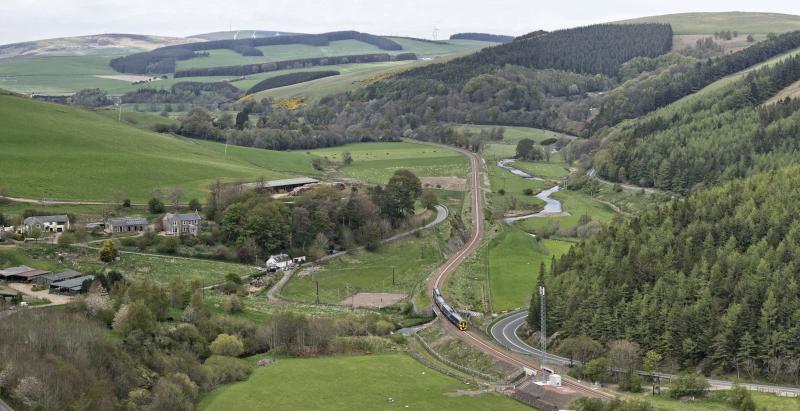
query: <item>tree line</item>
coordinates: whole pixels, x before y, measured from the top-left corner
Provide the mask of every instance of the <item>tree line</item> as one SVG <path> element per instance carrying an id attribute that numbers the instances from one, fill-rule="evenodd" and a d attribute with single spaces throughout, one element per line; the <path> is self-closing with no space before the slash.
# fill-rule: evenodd
<path id="1" fill-rule="evenodd" d="M 318 66 L 334 65 L 356 63 L 355 64 L 391 61 L 394 57 L 386 53 L 375 53 L 373 54 L 367 54 L 339 56 L 311 58 L 287 60 L 254 64 L 201 68 L 194 68 L 176 71 L 174 75 L 176 78 L 185 77 L 232 76 L 241 76 L 280 70 L 297 69 Z M 417 57 L 412 53 L 403 53 L 404 59 L 413 59 L 408 56 Z"/>
<path id="2" fill-rule="evenodd" d="M 502 43 L 506 43 L 510 42 L 514 40 L 514 36 L 501 35 L 486 33 L 482 33 L 469 32 L 465 33 L 457 33 L 450 36 L 450 40 L 469 40 L 489 42 Z"/>
<path id="3" fill-rule="evenodd" d="M 548 297 L 547 329 L 563 338 L 586 335 L 602 343 L 624 338 L 637 342 L 644 351 L 652 350 L 663 356 L 667 369 L 698 368 L 706 372 L 733 373 L 743 377 L 800 382 L 800 278 L 796 265 L 800 252 L 800 191 L 800 168 L 792 166 L 723 184 L 609 226 L 593 237 L 574 246 L 553 264 L 550 272 L 542 275 Z M 538 330 L 538 317 L 529 317 L 532 326 Z"/>
<path id="4" fill-rule="evenodd" d="M 192 59 L 201 55 L 196 52 L 220 49 L 228 49 L 244 55 L 264 55 L 257 47 L 277 45 L 302 44 L 320 47 L 329 45 L 330 41 L 351 40 L 357 40 L 388 51 L 402 50 L 402 46 L 391 39 L 355 31 L 341 31 L 321 34 L 307 34 L 231 40 L 217 40 L 162 47 L 151 51 L 133 54 L 112 59 L 109 63 L 117 72 L 143 74 L 162 74 L 175 72 L 176 61 Z"/>
<path id="5" fill-rule="evenodd" d="M 332 70 L 325 71 L 297 72 L 268 78 L 259 82 L 249 89 L 248 89 L 246 94 L 253 94 L 262 91 L 306 82 L 322 78 L 339 75 L 340 72 Z"/>
<path id="6" fill-rule="evenodd" d="M 596 131 L 604 127 L 614 125 L 625 119 L 636 118 L 696 92 L 717 80 L 794 49 L 800 47 L 800 30 L 775 36 L 734 53 L 703 61 L 690 62 L 673 66 L 659 72 L 657 76 L 652 76 L 634 87 L 626 87 L 613 92 L 603 104 L 598 114 L 592 121 L 590 129 Z"/>
<path id="7" fill-rule="evenodd" d="M 757 70 L 721 90 L 698 96 L 677 108 L 654 113 L 616 131 L 615 139 L 595 156 L 594 163 L 599 175 L 614 181 L 628 181 L 641 185 L 682 193 L 730 179 L 744 177 L 758 171 L 772 169 L 784 165 L 797 163 L 796 155 L 800 147 L 796 138 L 800 129 L 800 100 L 787 100 L 767 105 L 762 104 L 781 90 L 800 79 L 800 57 L 792 57 L 768 67 Z"/>

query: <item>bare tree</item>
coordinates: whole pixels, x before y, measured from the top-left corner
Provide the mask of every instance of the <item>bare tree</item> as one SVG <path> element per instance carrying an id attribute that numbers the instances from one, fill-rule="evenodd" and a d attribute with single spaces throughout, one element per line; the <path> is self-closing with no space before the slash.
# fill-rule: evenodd
<path id="1" fill-rule="evenodd" d="M 180 187 L 176 186 L 171 189 L 169 193 L 168 197 L 171 202 L 173 207 L 177 209 L 180 205 L 185 196 L 184 190 Z"/>
<path id="2" fill-rule="evenodd" d="M 620 369 L 626 372 L 633 372 L 641 365 L 641 351 L 640 347 L 637 343 L 624 340 L 617 340 L 609 343 L 608 359 L 611 367 L 616 369 Z"/>

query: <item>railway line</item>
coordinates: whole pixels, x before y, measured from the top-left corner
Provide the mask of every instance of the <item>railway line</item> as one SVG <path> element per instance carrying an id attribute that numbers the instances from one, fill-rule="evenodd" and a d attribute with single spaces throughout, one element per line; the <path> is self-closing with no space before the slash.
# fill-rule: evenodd
<path id="1" fill-rule="evenodd" d="M 448 276 L 458 268 L 460 264 L 478 248 L 484 233 L 484 221 L 483 196 L 481 186 L 481 168 L 482 160 L 477 154 L 461 149 L 455 149 L 469 158 L 470 166 L 470 199 L 472 228 L 470 238 L 466 244 L 440 267 L 436 270 L 427 283 L 428 297 L 431 301 L 433 307 L 437 307 L 433 299 L 433 290 L 437 288 L 442 290 Z M 537 364 L 531 359 L 509 351 L 504 347 L 500 347 L 489 341 L 479 332 L 472 330 L 462 331 L 448 321 L 444 320 L 443 324 L 451 333 L 470 345 L 480 350 L 496 359 L 518 367 L 537 368 Z M 565 376 L 562 381 L 562 385 L 574 391 L 582 393 L 588 396 L 611 399 L 612 395 L 583 384 Z"/>

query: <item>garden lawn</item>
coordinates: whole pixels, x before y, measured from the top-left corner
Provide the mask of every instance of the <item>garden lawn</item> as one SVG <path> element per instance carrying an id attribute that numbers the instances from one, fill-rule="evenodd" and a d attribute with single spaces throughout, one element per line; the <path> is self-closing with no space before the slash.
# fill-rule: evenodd
<path id="1" fill-rule="evenodd" d="M 322 263 L 321 268 L 312 275 L 294 276 L 282 291 L 282 295 L 291 300 L 310 302 L 316 300 L 316 284 L 314 278 L 319 280 L 320 302 L 339 303 L 352 294 L 359 292 L 393 292 L 410 294 L 414 288 L 420 286 L 425 279 L 443 259 L 443 251 L 439 241 L 437 229 L 424 230 L 422 237 L 413 236 L 384 245 L 375 252 L 357 251 Z M 395 266 L 395 285 L 392 285 L 392 266 Z M 448 225 L 444 223 L 441 227 Z"/>
<path id="2" fill-rule="evenodd" d="M 308 359 L 280 359 L 274 364 L 267 367 L 257 367 L 247 381 L 222 386 L 203 397 L 198 408 L 203 411 L 256 410 L 272 409 L 281 410 L 373 410 L 396 409 L 457 410 L 474 409 L 479 410 L 530 410 L 527 406 L 499 394 L 492 393 L 475 396 L 448 396 L 447 394 L 462 390 L 471 390 L 476 388 L 427 368 L 405 354 L 328 357 Z"/>
<path id="3" fill-rule="evenodd" d="M 339 169 L 347 176 L 375 183 L 386 184 L 395 171 L 402 169 L 409 169 L 418 176 L 430 176 L 434 177 L 447 176 L 465 177 L 468 171 L 468 160 L 458 152 L 445 148 L 405 142 L 383 142 L 381 143 L 356 143 L 338 147 L 312 150 L 311 154 L 328 158 L 332 161 L 340 162 L 344 152 L 350 152 L 354 161 L 351 165 L 343 166 Z"/>
<path id="4" fill-rule="evenodd" d="M 0 184 L 12 196 L 35 198 L 82 200 L 111 200 L 116 192 L 121 192 L 134 202 L 146 202 L 154 189 L 168 190 L 176 186 L 183 187 L 187 200 L 193 198 L 204 199 L 209 185 L 218 178 L 224 181 L 252 181 L 261 176 L 268 180 L 293 177 L 295 173 L 275 171 L 268 168 L 273 164 L 295 164 L 294 171 L 307 170 L 308 155 L 299 153 L 277 152 L 253 148 L 233 149 L 234 153 L 225 157 L 223 144 L 214 145 L 166 135 L 146 132 L 90 111 L 0 94 L 0 122 L 3 126 L 0 155 L 3 171 Z"/>
<path id="5" fill-rule="evenodd" d="M 549 274 L 552 256 L 557 258 L 568 251 L 573 243 L 556 240 L 544 240 L 538 241 L 526 233 L 512 226 L 506 226 L 503 232 L 490 242 L 489 261 L 489 269 L 492 311 L 499 312 L 511 310 L 527 306 L 532 293 L 536 286 L 541 262 L 545 264 L 545 268 Z"/>

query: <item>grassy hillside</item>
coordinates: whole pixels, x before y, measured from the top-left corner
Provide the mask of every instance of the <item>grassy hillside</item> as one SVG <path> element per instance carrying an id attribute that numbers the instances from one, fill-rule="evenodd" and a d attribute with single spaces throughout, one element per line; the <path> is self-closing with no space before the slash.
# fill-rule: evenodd
<path id="1" fill-rule="evenodd" d="M 197 142 L 143 131 L 99 114 L 70 107 L 39 102 L 24 98 L 0 95 L 0 123 L 3 131 L 0 135 L 0 162 L 3 166 L 0 185 L 14 196 L 40 198 L 108 200 L 116 191 L 121 191 L 134 201 L 147 200 L 153 188 L 183 187 L 189 197 L 203 198 L 206 187 L 217 178 L 251 180 L 262 175 L 266 179 L 284 178 L 296 174 L 305 174 L 311 171 L 307 154 L 278 152 L 257 149 L 233 148 L 224 156 L 224 145 L 205 142 Z M 275 172 L 273 166 L 282 169 Z"/>
<path id="2" fill-rule="evenodd" d="M 671 23 L 675 35 L 694 34 L 708 34 L 724 30 L 738 31 L 740 33 L 752 34 L 781 33 L 800 29 L 800 16 L 774 13 L 740 12 L 710 12 L 708 13 L 684 13 L 644 17 L 613 22 L 623 24 L 646 23 Z"/>

